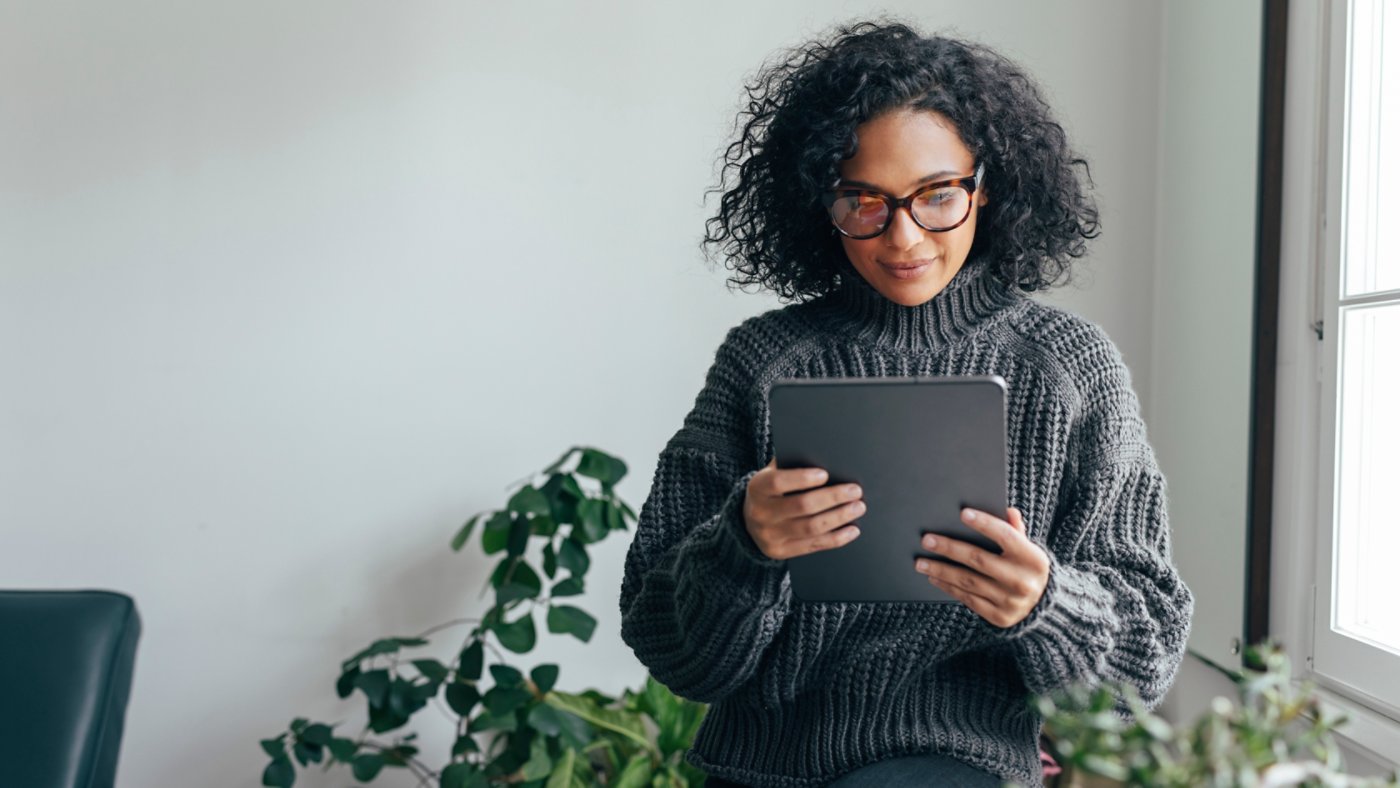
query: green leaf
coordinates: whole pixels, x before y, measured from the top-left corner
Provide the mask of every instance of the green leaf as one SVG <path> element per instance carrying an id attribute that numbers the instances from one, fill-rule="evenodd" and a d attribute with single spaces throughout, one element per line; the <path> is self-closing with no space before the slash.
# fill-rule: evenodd
<path id="1" fill-rule="evenodd" d="M 503 716 L 492 715 L 489 711 L 484 710 L 478 716 L 471 720 L 468 727 L 468 732 L 475 733 L 487 730 L 498 730 L 508 732 L 515 731 L 518 727 L 517 717 L 513 712 Z"/>
<path id="2" fill-rule="evenodd" d="M 551 597 L 565 597 L 569 596 L 580 595 L 584 593 L 584 584 L 582 579 L 575 575 L 567 578 L 554 585 L 551 591 Z"/>
<path id="3" fill-rule="evenodd" d="M 516 515 L 512 522 L 508 535 L 507 546 L 507 551 L 510 556 L 518 556 L 523 554 L 528 544 L 531 529 L 529 521 L 522 515 Z"/>
<path id="4" fill-rule="evenodd" d="M 551 737 L 559 735 L 562 727 L 558 711 L 546 703 L 539 703 L 532 706 L 527 715 L 526 723 L 542 735 Z"/>
<path id="5" fill-rule="evenodd" d="M 286 732 L 275 738 L 260 740 L 260 744 L 264 752 L 270 757 L 274 759 L 287 757 L 285 744 Z"/>
<path id="6" fill-rule="evenodd" d="M 427 698 L 432 697 L 431 693 L 424 696 L 420 689 L 402 677 L 395 677 L 391 683 L 388 695 L 388 705 L 391 712 L 399 716 L 408 717 L 426 705 Z"/>
<path id="7" fill-rule="evenodd" d="M 561 542 L 559 557 L 559 565 L 574 575 L 582 575 L 587 572 L 590 564 L 590 559 L 583 545 L 571 536 Z"/>
<path id="8" fill-rule="evenodd" d="M 332 736 L 332 730 L 328 725 L 317 723 L 309 726 L 302 732 L 301 739 L 306 742 L 314 745 L 323 746 L 329 744 Z"/>
<path id="9" fill-rule="evenodd" d="M 552 763 L 547 750 L 546 741 L 543 737 L 535 737 L 531 743 L 529 759 L 522 767 L 521 777 L 526 781 L 543 779 L 551 774 Z"/>
<path id="10" fill-rule="evenodd" d="M 498 511 L 488 519 L 483 530 L 482 537 L 483 550 L 488 556 L 506 550 L 511 524 L 511 514 L 507 511 Z"/>
<path id="11" fill-rule="evenodd" d="M 363 783 L 374 779 L 384 766 L 384 759 L 378 754 L 368 753 L 357 756 L 352 763 L 352 772 L 355 778 Z"/>
<path id="12" fill-rule="evenodd" d="M 436 659 L 420 659 L 412 662 L 422 675 L 435 684 L 441 684 L 447 677 L 449 673 L 449 669 Z"/>
<path id="13" fill-rule="evenodd" d="M 539 489 L 527 485 L 515 493 L 508 502 L 508 508 L 523 515 L 549 515 L 551 511 L 547 497 Z"/>
<path id="14" fill-rule="evenodd" d="M 581 475 L 597 479 L 604 485 L 609 487 L 615 484 L 623 478 L 627 471 L 627 465 L 621 460 L 596 449 L 586 448 L 582 453 L 576 472 Z"/>
<path id="15" fill-rule="evenodd" d="M 653 773 L 651 755 L 646 752 L 638 752 L 633 755 L 611 785 L 617 788 L 640 788 L 647 785 L 650 781 Z"/>
<path id="16" fill-rule="evenodd" d="M 273 786 L 277 788 L 291 788 L 296 780 L 295 768 L 285 755 L 280 758 L 274 760 L 267 765 L 263 771 L 261 785 L 266 786 Z"/>
<path id="17" fill-rule="evenodd" d="M 608 532 L 603 513 L 604 503 L 598 499 L 589 499 L 580 503 L 578 508 L 579 516 L 578 527 L 571 532 L 570 538 L 579 540 L 584 543 L 594 543 L 600 541 L 606 537 Z"/>
<path id="18" fill-rule="evenodd" d="M 470 680 L 477 680 L 482 676 L 483 662 L 483 644 L 480 638 L 476 638 L 460 653 L 457 671 L 460 677 Z"/>
<path id="19" fill-rule="evenodd" d="M 314 763 L 318 763 L 322 760 L 323 754 L 323 748 L 319 745 L 308 744 L 301 741 L 296 741 L 293 746 L 293 753 L 297 763 L 304 767 Z"/>
<path id="20" fill-rule="evenodd" d="M 513 687 L 523 685 L 524 681 L 524 674 L 518 669 L 508 665 L 498 663 L 491 665 L 489 669 L 492 676 L 495 681 L 496 685 Z"/>
<path id="21" fill-rule="evenodd" d="M 571 447 L 556 461 L 543 471 L 544 475 L 553 473 L 563 466 L 572 455 L 577 451 L 579 447 Z"/>
<path id="22" fill-rule="evenodd" d="M 483 788 L 489 784 L 485 775 L 473 764 L 464 762 L 449 764 L 443 771 L 440 777 L 440 788 Z"/>
<path id="23" fill-rule="evenodd" d="M 609 504 L 605 504 L 604 509 L 604 517 L 608 530 L 625 530 L 625 526 L 621 512 L 616 506 Z"/>
<path id="24" fill-rule="evenodd" d="M 465 544 L 469 538 L 472 531 L 478 522 L 486 516 L 484 512 L 476 515 L 469 519 L 454 536 L 451 542 L 451 549 L 458 552 Z"/>
<path id="25" fill-rule="evenodd" d="M 530 674 L 532 681 L 541 694 L 548 692 L 554 687 L 559 675 L 560 669 L 557 664 L 542 664 L 532 669 Z"/>
<path id="26" fill-rule="evenodd" d="M 591 615 L 579 608 L 567 605 L 551 605 L 547 617 L 547 625 L 550 632 L 558 634 L 572 634 L 585 643 L 589 641 L 596 627 L 596 620 Z"/>
<path id="27" fill-rule="evenodd" d="M 654 746 L 644 728 L 640 715 L 622 710 L 604 708 L 586 697 L 554 690 L 544 696 L 544 701 L 557 709 L 568 712 L 597 727 L 616 732 L 628 738 L 647 751 L 654 751 Z"/>
<path id="28" fill-rule="evenodd" d="M 362 660 L 381 655 L 395 653 L 403 647 L 427 645 L 428 641 L 421 638 L 391 637 L 377 640 L 370 646 L 342 662 L 342 670 L 347 670 L 361 662 Z"/>
<path id="29" fill-rule="evenodd" d="M 352 761 L 359 746 L 353 740 L 346 738 L 334 738 L 328 743 L 328 748 L 333 758 L 344 763 L 348 763 Z"/>
<path id="30" fill-rule="evenodd" d="M 342 699 L 347 698 L 353 693 L 355 680 L 361 671 L 360 667 L 356 664 L 345 670 L 338 679 L 336 685 L 336 694 Z"/>
<path id="31" fill-rule="evenodd" d="M 546 543 L 542 550 L 542 563 L 545 574 L 552 579 L 556 575 L 558 567 L 557 557 L 552 543 Z"/>
<path id="32" fill-rule="evenodd" d="M 463 735 L 458 738 L 454 744 L 451 753 L 453 757 L 469 752 L 480 752 L 479 747 L 471 735 Z"/>
<path id="33" fill-rule="evenodd" d="M 504 606 L 518 599 L 532 599 L 538 597 L 542 589 L 542 581 L 536 572 L 522 559 L 504 559 L 493 574 L 492 583 L 497 589 L 497 606 Z M 509 575 L 509 580 L 504 579 Z"/>
<path id="34" fill-rule="evenodd" d="M 517 687 L 496 686 L 487 691 L 481 700 L 492 715 L 503 716 L 513 711 L 531 700 L 532 696 L 528 691 Z"/>
<path id="35" fill-rule="evenodd" d="M 536 631 L 533 616 L 528 612 L 514 622 L 497 624 L 493 629 L 503 647 L 515 653 L 525 653 L 531 650 L 536 642 Z M 552 608 L 550 614 L 554 615 Z"/>
<path id="36" fill-rule="evenodd" d="M 445 694 L 446 702 L 453 711 L 463 717 L 468 717 L 475 706 L 482 697 L 474 685 L 459 682 L 448 685 Z"/>
<path id="37" fill-rule="evenodd" d="M 383 706 L 386 699 L 390 683 L 389 672 L 385 669 L 379 669 L 360 674 L 355 678 L 354 684 L 364 692 L 372 707 Z"/>
<path id="38" fill-rule="evenodd" d="M 564 750 L 551 773 L 545 788 L 571 788 L 575 761 L 578 753 L 571 747 Z"/>

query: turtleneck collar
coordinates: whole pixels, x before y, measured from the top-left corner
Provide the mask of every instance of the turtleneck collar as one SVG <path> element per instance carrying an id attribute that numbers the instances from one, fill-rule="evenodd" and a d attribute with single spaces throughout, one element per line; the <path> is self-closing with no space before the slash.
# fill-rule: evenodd
<path id="1" fill-rule="evenodd" d="M 847 262 L 846 275 L 838 286 L 822 299 L 825 316 L 838 331 L 876 345 L 914 349 L 935 348 L 945 346 L 975 331 L 995 315 L 1025 297 L 1018 291 L 1007 287 L 997 280 L 984 260 L 969 258 L 942 290 L 925 303 L 910 307 L 891 301 L 872 286 Z"/>

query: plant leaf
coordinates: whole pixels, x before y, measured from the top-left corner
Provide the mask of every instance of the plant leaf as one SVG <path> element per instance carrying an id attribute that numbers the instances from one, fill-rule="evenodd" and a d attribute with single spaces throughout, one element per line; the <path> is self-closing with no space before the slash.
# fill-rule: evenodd
<path id="1" fill-rule="evenodd" d="M 457 671 L 460 677 L 474 681 L 481 678 L 483 666 L 483 644 L 480 638 L 476 638 L 460 653 Z"/>
<path id="2" fill-rule="evenodd" d="M 468 717 L 475 706 L 482 698 L 475 686 L 466 683 L 456 682 L 448 685 L 445 694 L 446 702 L 453 711 L 463 717 Z"/>
<path id="3" fill-rule="evenodd" d="M 483 550 L 488 556 L 506 549 L 511 525 L 511 514 L 507 511 L 498 511 L 487 520 L 482 535 L 482 544 Z"/>
<path id="4" fill-rule="evenodd" d="M 554 585 L 551 591 L 551 597 L 564 597 L 584 594 L 584 585 L 582 579 L 575 575 L 567 578 Z"/>
<path id="5" fill-rule="evenodd" d="M 295 768 L 289 759 L 284 756 L 269 763 L 263 771 L 261 785 L 266 786 L 273 786 L 277 788 L 290 788 L 294 784 L 296 775 Z"/>
<path id="6" fill-rule="evenodd" d="M 559 565 L 574 575 L 582 575 L 587 572 L 590 564 L 590 559 L 583 545 L 570 536 L 561 542 L 559 556 Z"/>
<path id="7" fill-rule="evenodd" d="M 518 669 L 512 666 L 498 663 L 490 666 L 490 672 L 497 685 L 513 687 L 520 686 L 524 683 L 524 674 Z"/>
<path id="8" fill-rule="evenodd" d="M 549 515 L 551 511 L 547 497 L 537 488 L 527 485 L 518 490 L 510 499 L 507 506 L 510 510 L 527 516 L 532 515 Z"/>
<path id="9" fill-rule="evenodd" d="M 589 641 L 596 627 L 596 620 L 591 615 L 579 608 L 568 605 L 551 605 L 547 617 L 547 625 L 550 632 L 560 634 L 572 634 L 585 643 Z"/>
<path id="10" fill-rule="evenodd" d="M 356 757 L 352 764 L 352 772 L 355 778 L 362 782 L 367 782 L 373 779 L 382 769 L 384 765 L 384 760 L 379 754 L 367 753 Z"/>
<path id="11" fill-rule="evenodd" d="M 503 647 L 515 653 L 525 653 L 532 649 L 536 642 L 536 631 L 533 616 L 527 612 L 514 622 L 497 624 L 493 629 Z"/>
<path id="12" fill-rule="evenodd" d="M 617 788 L 640 788 L 647 785 L 650 781 L 653 773 L 651 755 L 646 752 L 637 752 L 630 759 L 611 785 Z"/>
<path id="13" fill-rule="evenodd" d="M 472 531 L 478 522 L 486 516 L 484 512 L 476 515 L 469 519 L 454 536 L 451 541 L 451 549 L 454 551 L 460 551 L 470 537 Z"/>
<path id="14" fill-rule="evenodd" d="M 578 753 L 570 746 L 564 750 L 550 775 L 545 788 L 571 788 L 575 759 Z"/>
<path id="15" fill-rule="evenodd" d="M 541 694 L 548 692 L 553 688 L 558 678 L 560 671 L 558 664 L 542 664 L 532 669 L 530 673 L 531 679 Z"/>
<path id="16" fill-rule="evenodd" d="M 355 686 L 360 688 L 365 694 L 371 706 L 376 707 L 383 706 L 387 696 L 390 682 L 388 671 L 384 669 L 378 669 L 358 675 L 354 681 Z"/>
<path id="17" fill-rule="evenodd" d="M 579 463 L 576 473 L 596 479 L 606 486 L 613 486 L 624 477 L 627 471 L 627 465 L 621 460 L 594 448 L 585 448 L 581 454 Z"/>
<path id="18" fill-rule="evenodd" d="M 628 738 L 645 750 L 654 752 L 655 748 L 645 731 L 640 715 L 622 710 L 603 708 L 593 701 L 585 697 L 555 690 L 545 694 L 543 701 L 556 708 L 568 712 L 596 727 L 616 732 Z"/>
<path id="19" fill-rule="evenodd" d="M 484 774 L 473 764 L 465 762 L 451 764 L 445 767 L 440 777 L 440 788 L 482 788 L 490 784 Z"/>

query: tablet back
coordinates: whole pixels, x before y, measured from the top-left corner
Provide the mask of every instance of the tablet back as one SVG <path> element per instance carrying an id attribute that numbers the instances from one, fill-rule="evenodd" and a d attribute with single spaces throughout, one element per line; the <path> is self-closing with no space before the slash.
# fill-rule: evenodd
<path id="1" fill-rule="evenodd" d="M 856 521 L 862 535 L 847 545 L 787 559 L 794 599 L 816 602 L 894 601 L 955 602 L 913 567 L 917 556 L 946 560 L 921 548 L 922 535 L 931 531 L 975 542 L 997 553 L 1000 548 L 961 522 L 960 509 L 967 506 L 1005 517 L 1007 506 L 1005 380 L 996 375 L 980 376 L 780 379 L 769 390 L 770 430 L 778 468 L 819 467 L 828 470 L 829 484 L 860 483 L 868 510 Z"/>

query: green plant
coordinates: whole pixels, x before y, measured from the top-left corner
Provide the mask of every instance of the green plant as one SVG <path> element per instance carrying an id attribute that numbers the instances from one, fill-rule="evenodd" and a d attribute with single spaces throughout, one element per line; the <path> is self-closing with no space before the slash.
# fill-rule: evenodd
<path id="1" fill-rule="evenodd" d="M 1032 702 L 1045 719 L 1045 729 L 1063 766 L 1136 786 L 1193 788 L 1199 786 L 1398 786 L 1395 775 L 1386 780 L 1357 778 L 1341 773 L 1341 757 L 1332 733 L 1346 718 L 1326 718 L 1310 682 L 1294 686 L 1288 659 L 1276 644 L 1268 642 L 1247 649 L 1246 664 L 1263 666 L 1262 670 L 1245 669 L 1232 677 L 1240 694 L 1238 704 L 1224 697 L 1215 698 L 1209 710 L 1194 723 L 1177 728 L 1149 712 L 1130 684 L 1104 684 L 1093 688 L 1078 686 L 1034 698 Z M 1127 714 L 1116 712 L 1125 705 Z"/>
<path id="2" fill-rule="evenodd" d="M 636 522 L 636 513 L 616 494 L 616 485 L 628 472 L 624 462 L 595 448 L 573 447 L 514 491 L 503 509 L 477 513 L 456 532 L 450 547 L 458 552 L 481 524 L 480 543 L 486 555 L 503 554 L 483 589 L 495 588 L 495 602 L 480 619 L 462 618 L 439 625 L 413 637 L 383 637 L 342 662 L 334 690 L 342 700 L 359 691 L 368 707 L 368 723 L 356 737 L 336 736 L 336 725 L 296 717 L 285 732 L 259 742 L 270 760 L 262 773 L 262 785 L 288 788 L 295 783 L 297 765 L 348 766 L 357 780 L 368 783 L 387 769 L 404 769 L 422 785 L 463 788 L 510 782 L 528 788 L 572 788 L 580 786 L 686 786 L 703 782 L 705 775 L 682 759 L 708 707 L 679 698 L 649 676 L 640 691 L 625 690 L 619 699 L 591 689 L 572 694 L 558 689 L 559 665 L 539 664 L 526 671 L 507 663 L 505 651 L 524 655 L 537 644 L 535 613 L 544 610 L 547 630 L 589 641 L 597 622 L 588 612 L 557 600 L 582 594 L 590 560 L 587 547 Z M 442 769 L 432 769 L 421 759 L 414 732 L 379 741 L 371 736 L 398 731 L 439 696 L 455 720 L 455 742 Z M 407 651 L 429 646 L 428 635 L 464 624 L 475 624 L 449 662 Z M 539 571 L 525 557 L 532 537 L 544 540 Z M 481 687 L 486 672 L 493 679 L 490 688 Z M 544 577 L 552 583 L 546 596 Z M 477 737 L 490 737 L 484 747 Z"/>

